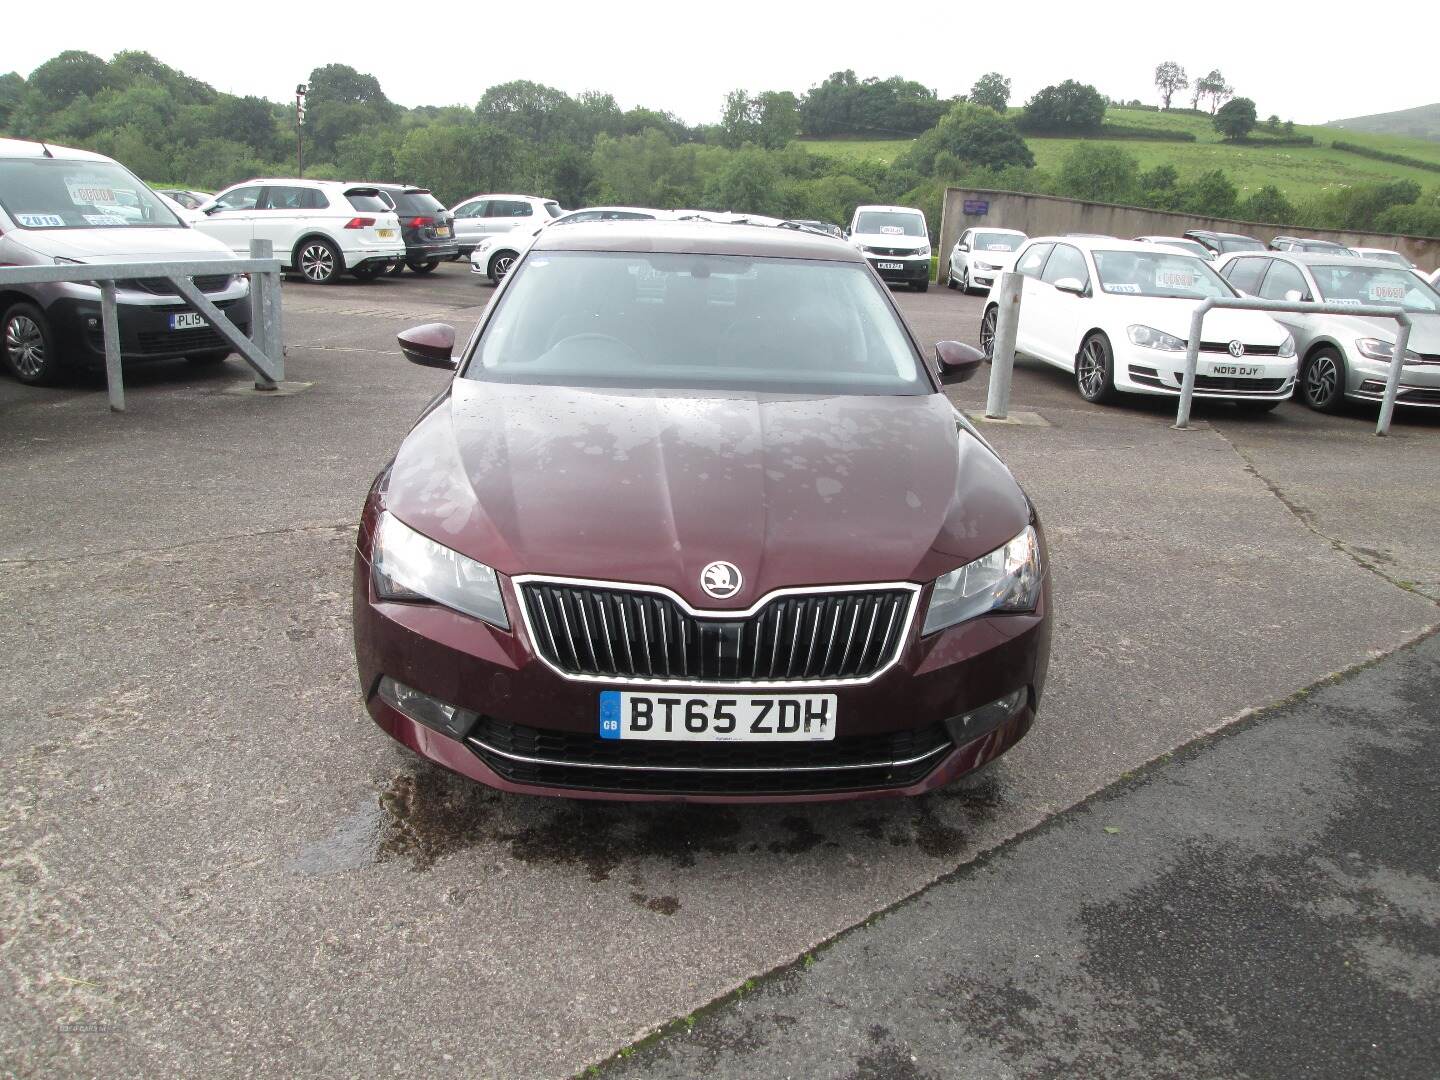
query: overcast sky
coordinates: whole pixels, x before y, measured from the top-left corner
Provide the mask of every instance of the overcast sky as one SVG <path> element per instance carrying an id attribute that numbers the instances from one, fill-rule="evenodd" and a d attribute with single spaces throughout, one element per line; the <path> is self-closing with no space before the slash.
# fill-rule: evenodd
<path id="1" fill-rule="evenodd" d="M 107 58 L 121 49 L 143 50 L 223 91 L 285 100 L 315 66 L 338 61 L 377 76 L 389 98 L 403 105 L 474 104 L 487 86 L 521 77 L 573 92 L 607 90 L 626 108 L 641 104 L 676 113 L 689 124 L 716 120 L 727 89 L 806 89 L 838 70 L 852 68 L 862 77 L 901 74 L 948 96 L 967 91 L 979 74 L 995 69 L 1012 78 L 1014 105 L 1042 86 L 1074 77 L 1113 97 L 1156 102 L 1152 70 L 1161 60 L 1174 59 L 1194 78 L 1218 66 L 1239 95 L 1255 99 L 1259 113 L 1310 124 L 1440 101 L 1434 77 L 1435 47 L 1440 38 L 1440 3 L 1427 0 L 1382 9 L 1314 0 L 1188 3 L 1031 0 L 1027 3 L 788 3 L 739 0 L 723 5 L 652 3 L 495 2 L 313 3 L 149 6 L 142 13 L 88 0 L 71 0 L 57 8 L 9 0 L 5 7 L 0 69 L 28 72 L 64 49 L 84 49 Z"/>

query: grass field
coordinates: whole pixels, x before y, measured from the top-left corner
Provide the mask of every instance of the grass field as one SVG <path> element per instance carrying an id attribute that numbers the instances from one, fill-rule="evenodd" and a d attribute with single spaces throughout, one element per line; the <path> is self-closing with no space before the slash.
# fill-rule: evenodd
<path id="1" fill-rule="evenodd" d="M 1208 117 L 1117 108 L 1107 112 L 1108 122 L 1138 127 L 1179 129 L 1195 133 L 1196 143 L 1131 140 L 1088 140 L 1120 146 L 1135 156 L 1144 170 L 1168 161 L 1185 177 L 1216 168 L 1224 169 L 1244 196 L 1269 183 L 1298 201 L 1332 187 L 1396 179 L 1413 179 L 1427 189 L 1440 186 L 1440 173 L 1370 159 L 1330 148 L 1335 139 L 1440 163 L 1440 143 L 1407 137 L 1380 135 L 1329 128 L 1296 126 L 1296 135 L 1314 135 L 1317 146 L 1224 145 Z M 811 140 L 803 144 L 813 153 L 889 162 L 905 150 L 912 140 Z M 1041 169 L 1053 172 L 1078 139 L 1031 138 L 1027 141 Z"/>

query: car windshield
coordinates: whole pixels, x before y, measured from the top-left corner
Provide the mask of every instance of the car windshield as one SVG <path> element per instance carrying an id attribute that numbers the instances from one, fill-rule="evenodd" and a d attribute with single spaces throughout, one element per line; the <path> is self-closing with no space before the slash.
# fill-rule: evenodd
<path id="1" fill-rule="evenodd" d="M 1175 238 L 1159 238 L 1152 241 L 1154 243 L 1187 251 L 1203 259 L 1209 260 L 1211 252 L 1198 242 Z"/>
<path id="2" fill-rule="evenodd" d="M 1106 293 L 1154 297 L 1193 299 L 1228 297 L 1235 295 L 1233 291 L 1205 261 L 1188 255 L 1161 251 L 1114 251 L 1096 250 L 1093 254 L 1102 288 Z"/>
<path id="3" fill-rule="evenodd" d="M 0 159 L 0 204 L 19 227 L 30 229 L 81 229 L 105 227 L 184 228 L 182 222 L 146 185 L 116 163 L 43 158 Z"/>
<path id="4" fill-rule="evenodd" d="M 854 232 L 868 234 L 903 235 L 914 237 L 925 237 L 927 233 L 923 216 L 917 212 L 866 211 L 858 214 Z"/>
<path id="5" fill-rule="evenodd" d="M 1405 257 L 1395 252 L 1385 251 L 1362 252 L 1362 257 L 1368 260 L 1409 270 L 1411 264 Z"/>
<path id="6" fill-rule="evenodd" d="M 1407 311 L 1421 313 L 1440 313 L 1440 294 L 1407 270 L 1393 269 L 1381 266 L 1312 265 L 1309 269 L 1314 277 L 1321 299 L 1330 303 L 1345 305 L 1400 305 Z"/>
<path id="7" fill-rule="evenodd" d="M 920 395 L 933 389 L 904 327 L 867 267 L 858 263 L 703 254 L 535 251 L 514 271 L 463 375 L 478 380 L 577 386 L 709 389 L 785 393 Z"/>
<path id="8" fill-rule="evenodd" d="M 445 212 L 445 206 L 429 192 L 386 192 L 387 197 L 394 203 L 394 209 L 403 216 L 431 216 Z"/>
<path id="9" fill-rule="evenodd" d="M 975 235 L 973 247 L 975 251 L 1014 252 L 1028 238 L 1022 235 L 993 232 L 980 232 Z"/>
<path id="10" fill-rule="evenodd" d="M 1245 237 L 1223 237 L 1218 240 L 1221 251 L 1226 253 L 1236 251 L 1267 250 L 1264 244 L 1251 238 Z"/>

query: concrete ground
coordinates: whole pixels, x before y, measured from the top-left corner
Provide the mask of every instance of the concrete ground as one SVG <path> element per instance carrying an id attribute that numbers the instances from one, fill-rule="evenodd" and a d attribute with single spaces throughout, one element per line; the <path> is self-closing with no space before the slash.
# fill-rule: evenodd
<path id="1" fill-rule="evenodd" d="M 31 390 L 0 378 L 0 604 L 0 667 L 10 706 L 0 733 L 0 1066 L 19 1073 L 266 1073 L 566 1076 L 817 946 L 1172 749 L 1343 668 L 1395 648 L 1438 621 L 1440 416 L 1401 417 L 1391 440 L 1372 437 L 1373 416 L 1323 418 L 1292 405 L 1257 420 L 1206 407 L 1195 431 L 1175 432 L 1164 404 L 1087 407 L 1059 371 L 1021 363 L 1013 403 L 1044 423 L 985 429 L 1040 506 L 1050 534 L 1058 613 L 1049 691 L 1039 725 L 977 791 L 949 790 L 915 802 L 748 809 L 610 806 L 504 796 L 440 774 L 394 747 L 369 724 L 355 687 L 348 615 L 352 530 L 367 486 L 446 375 L 405 364 L 392 347 L 397 329 L 441 318 L 468 332 L 492 292 L 449 265 L 431 275 L 325 288 L 286 285 L 287 378 L 312 386 L 281 399 L 228 392 L 250 381 L 237 361 L 207 372 L 177 362 L 131 373 L 127 414 L 110 415 L 97 388 Z M 939 290 L 897 297 L 922 339 L 976 339 L 980 301 Z M 954 393 L 970 409 L 984 402 L 979 381 Z"/>

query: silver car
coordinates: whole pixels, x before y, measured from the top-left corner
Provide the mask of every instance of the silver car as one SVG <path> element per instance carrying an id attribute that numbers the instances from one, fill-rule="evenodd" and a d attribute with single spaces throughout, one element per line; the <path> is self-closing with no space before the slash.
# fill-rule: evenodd
<path id="1" fill-rule="evenodd" d="M 1241 293 L 1280 301 L 1313 301 L 1342 305 L 1401 305 L 1413 320 L 1396 403 L 1415 406 L 1440 407 L 1440 292 L 1406 269 L 1355 257 L 1297 252 L 1238 252 L 1222 257 L 1218 270 Z M 1326 412 L 1338 412 L 1346 400 L 1381 401 L 1388 376 L 1398 327 L 1392 319 L 1352 315 L 1303 314 L 1276 312 L 1272 316 L 1292 333 L 1300 360 L 1298 396 L 1312 408 Z"/>

